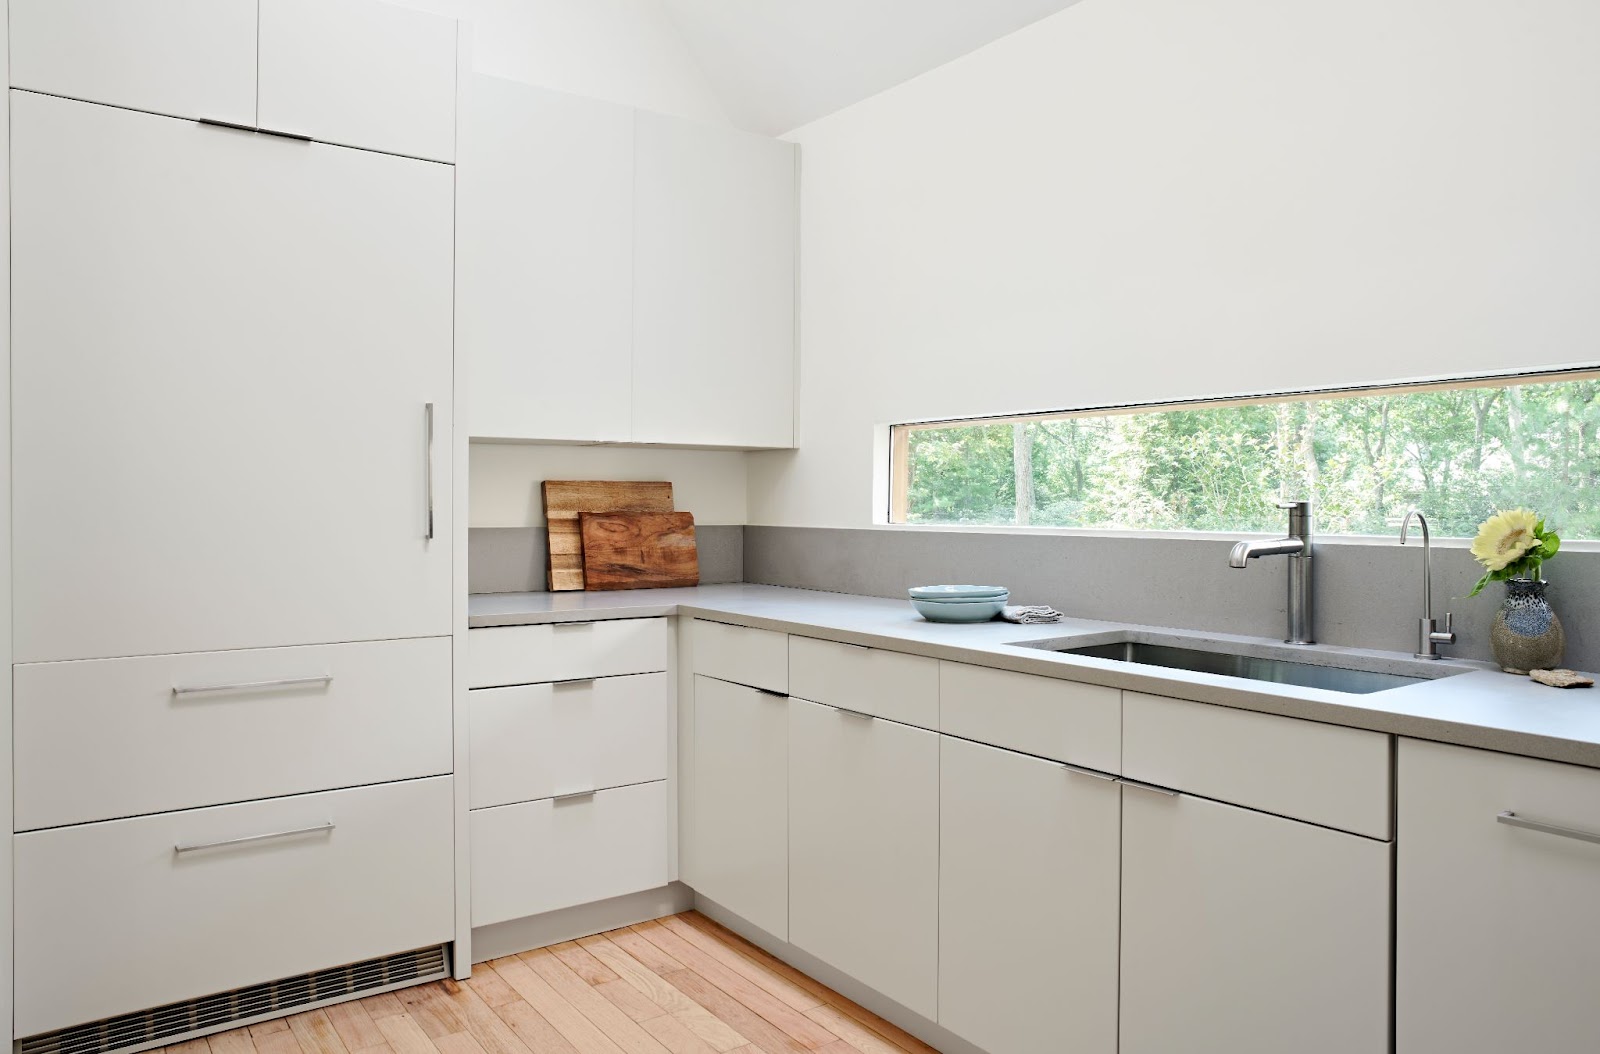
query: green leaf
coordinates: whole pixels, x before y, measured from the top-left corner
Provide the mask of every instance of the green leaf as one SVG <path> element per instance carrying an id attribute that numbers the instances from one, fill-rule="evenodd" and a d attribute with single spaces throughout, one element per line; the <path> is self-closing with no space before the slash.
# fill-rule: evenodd
<path id="1" fill-rule="evenodd" d="M 1543 559 L 1548 559 L 1556 554 L 1559 550 L 1561 545 L 1561 541 L 1558 535 L 1552 533 L 1545 538 L 1541 550 Z"/>
<path id="2" fill-rule="evenodd" d="M 1496 572 L 1489 572 L 1479 579 L 1472 590 L 1469 594 L 1469 598 L 1477 596 L 1494 578 Z"/>

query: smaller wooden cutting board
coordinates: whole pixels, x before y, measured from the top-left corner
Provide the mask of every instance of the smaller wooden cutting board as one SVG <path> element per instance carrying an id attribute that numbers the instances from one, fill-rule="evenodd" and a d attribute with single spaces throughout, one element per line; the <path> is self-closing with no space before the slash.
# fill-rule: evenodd
<path id="1" fill-rule="evenodd" d="M 699 574 L 693 515 L 686 512 L 658 513 L 581 513 L 580 518 L 583 552 L 584 589 L 593 590 L 697 586 Z"/>

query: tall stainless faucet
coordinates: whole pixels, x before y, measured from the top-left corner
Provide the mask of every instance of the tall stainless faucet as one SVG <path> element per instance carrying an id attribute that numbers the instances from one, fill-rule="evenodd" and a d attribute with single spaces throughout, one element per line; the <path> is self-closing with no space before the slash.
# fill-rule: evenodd
<path id="1" fill-rule="evenodd" d="M 1311 627 L 1312 599 L 1312 505 L 1310 500 L 1278 502 L 1278 507 L 1288 511 L 1288 530 L 1286 538 L 1268 541 L 1240 541 L 1232 549 L 1229 560 L 1230 568 L 1245 569 L 1250 559 L 1265 556 L 1282 555 L 1288 557 L 1287 644 L 1312 644 Z"/>
<path id="2" fill-rule="evenodd" d="M 1400 533 L 1400 544 L 1406 544 L 1409 530 L 1413 519 L 1420 525 L 1423 542 L 1423 555 L 1422 614 L 1418 621 L 1418 647 L 1414 657 L 1422 659 L 1440 659 L 1437 644 L 1453 644 L 1457 641 L 1453 629 L 1453 612 L 1446 612 L 1444 630 L 1439 630 L 1433 615 L 1431 592 L 1431 540 L 1427 521 L 1421 510 L 1413 508 L 1403 518 Z"/>

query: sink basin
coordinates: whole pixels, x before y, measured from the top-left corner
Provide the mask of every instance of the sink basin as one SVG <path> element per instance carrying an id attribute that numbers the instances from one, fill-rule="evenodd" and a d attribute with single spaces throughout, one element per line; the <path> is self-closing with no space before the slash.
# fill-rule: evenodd
<path id="1" fill-rule="evenodd" d="M 1134 640 L 1121 640 L 1094 644 L 1074 644 L 1070 641 L 1027 642 L 1023 645 L 1070 655 L 1114 660 L 1133 664 L 1221 675 L 1256 681 L 1286 684 L 1352 694 L 1370 694 L 1463 672 L 1457 669 L 1436 666 L 1410 674 L 1364 670 L 1292 660 Z"/>

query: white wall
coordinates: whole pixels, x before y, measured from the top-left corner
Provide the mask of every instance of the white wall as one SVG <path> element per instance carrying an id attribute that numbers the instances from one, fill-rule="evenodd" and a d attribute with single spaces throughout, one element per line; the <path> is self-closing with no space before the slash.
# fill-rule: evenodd
<path id="1" fill-rule="evenodd" d="M 658 0 L 396 0 L 406 6 L 437 12 L 471 24 L 472 66 L 479 72 L 566 92 L 714 123 L 726 123 L 726 116 L 712 88 Z"/>
<path id="2" fill-rule="evenodd" d="M 894 421 L 1316 386 L 1600 360 L 1600 61 L 1600 4 L 1590 0 L 1343 0 L 1339 3 L 1232 0 L 1087 0 L 973 54 L 793 133 L 802 148 L 802 337 L 799 451 L 750 455 L 751 523 L 864 527 L 881 514 L 874 496 L 874 429 Z"/>
<path id="3" fill-rule="evenodd" d="M 658 447 L 572 446 L 496 443 L 471 443 L 470 452 L 469 527 L 535 527 L 544 524 L 539 484 L 546 479 L 671 481 L 673 485 L 676 509 L 693 513 L 699 525 L 735 525 L 747 522 L 745 454 L 737 451 L 678 450 Z"/>

